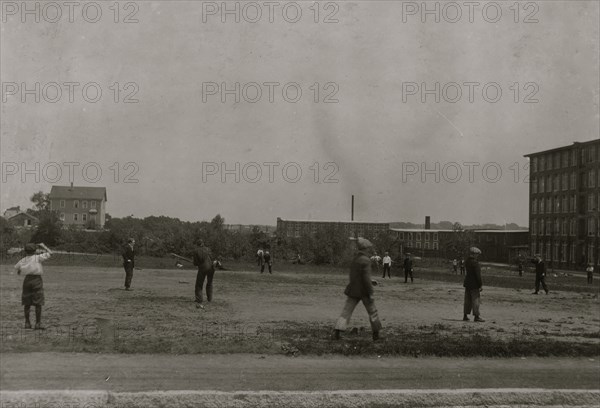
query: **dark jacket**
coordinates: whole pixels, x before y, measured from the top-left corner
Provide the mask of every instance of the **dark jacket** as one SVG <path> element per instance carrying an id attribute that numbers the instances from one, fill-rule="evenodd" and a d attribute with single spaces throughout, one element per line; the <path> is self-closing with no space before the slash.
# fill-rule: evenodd
<path id="1" fill-rule="evenodd" d="M 133 268 L 134 266 L 135 255 L 134 251 L 131 246 L 128 243 L 123 249 L 122 255 L 123 259 L 123 264 L 124 266 Z M 127 262 L 129 260 L 132 262 Z"/>
<path id="2" fill-rule="evenodd" d="M 409 270 L 413 269 L 413 262 L 411 258 L 405 258 L 403 264 L 404 271 L 405 270 Z"/>
<path id="3" fill-rule="evenodd" d="M 271 254 L 269 253 L 264 253 L 263 258 L 265 263 L 269 264 L 271 261 Z"/>
<path id="4" fill-rule="evenodd" d="M 544 261 L 542 260 L 538 262 L 537 260 L 534 260 L 536 272 L 536 279 L 540 279 L 546 276 L 546 266 Z"/>
<path id="5" fill-rule="evenodd" d="M 371 260 L 364 252 L 358 251 L 352 262 L 349 275 L 350 281 L 344 292 L 348 297 L 360 299 L 367 297 L 371 297 L 373 294 L 373 287 L 371 281 Z"/>
<path id="6" fill-rule="evenodd" d="M 482 287 L 481 271 L 479 263 L 473 256 L 469 256 L 466 261 L 465 268 L 466 268 L 466 272 L 464 281 L 463 286 L 468 289 L 477 289 Z"/>
<path id="7" fill-rule="evenodd" d="M 195 252 L 193 258 L 193 264 L 198 267 L 198 271 L 207 272 L 213 270 L 213 265 L 209 249 L 204 246 L 200 246 Z"/>

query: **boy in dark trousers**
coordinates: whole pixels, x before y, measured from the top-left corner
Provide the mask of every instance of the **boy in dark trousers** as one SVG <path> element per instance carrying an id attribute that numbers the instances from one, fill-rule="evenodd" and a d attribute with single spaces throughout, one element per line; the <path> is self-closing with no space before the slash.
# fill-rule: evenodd
<path id="1" fill-rule="evenodd" d="M 357 304 L 362 301 L 368 314 L 371 325 L 373 340 L 375 341 L 379 339 L 379 333 L 382 327 L 373 298 L 373 288 L 371 280 L 371 261 L 368 256 L 373 246 L 371 242 L 362 238 L 358 238 L 357 243 L 358 251 L 355 255 L 351 265 L 349 277 L 350 281 L 344 292 L 346 296 L 346 301 L 341 314 L 336 323 L 334 333 L 334 339 L 339 340 L 341 332 L 346 330 L 348 323 Z"/>
<path id="2" fill-rule="evenodd" d="M 130 288 L 131 284 L 133 275 L 135 254 L 134 249 L 135 240 L 133 238 L 129 238 L 127 244 L 124 248 L 122 253 L 123 261 L 123 266 L 126 274 L 125 281 L 125 290 L 129 291 L 133 289 Z"/>
<path id="3" fill-rule="evenodd" d="M 468 315 L 473 312 L 475 322 L 485 322 L 480 316 L 479 308 L 480 304 L 480 293 L 482 289 L 481 269 L 477 259 L 481 252 L 477 247 L 471 247 L 469 251 L 470 253 L 466 263 L 466 273 L 463 285 L 465 289 L 464 302 L 464 310 L 463 321 L 469 321 Z"/>
<path id="4" fill-rule="evenodd" d="M 262 272 L 263 274 L 265 265 L 269 266 L 268 267 L 269 273 L 272 274 L 272 262 L 271 255 L 268 250 L 265 250 L 263 257 L 264 261 L 261 267 L 261 274 Z"/>
<path id="5" fill-rule="evenodd" d="M 540 254 L 536 254 L 532 262 L 535 264 L 536 274 L 535 287 L 535 291 L 531 294 L 538 294 L 540 286 L 541 285 L 547 295 L 550 292 L 545 282 L 546 272 L 546 266 Z"/>
<path id="6" fill-rule="evenodd" d="M 206 293 L 208 302 L 212 302 L 213 279 L 215 271 L 215 268 L 212 261 L 209 249 L 205 246 L 203 240 L 198 240 L 198 248 L 195 252 L 193 258 L 193 264 L 198 267 L 198 270 L 195 285 L 195 300 L 197 308 L 205 308 L 202 304 L 203 300 L 203 295 L 202 293 L 205 279 L 207 281 L 206 288 Z"/>
<path id="7" fill-rule="evenodd" d="M 410 276 L 411 282 L 413 282 L 413 262 L 410 256 L 412 254 L 408 253 L 407 253 L 404 260 L 403 265 L 405 277 L 405 282 L 403 283 L 407 283 L 409 274 Z"/>
<path id="8" fill-rule="evenodd" d="M 40 254 L 36 254 L 36 244 L 25 244 L 25 252 L 26 256 L 19 261 L 14 268 L 20 276 L 22 272 L 25 276 L 22 289 L 22 305 L 24 306 L 25 326 L 26 329 L 31 329 L 30 314 L 30 310 L 31 306 L 35 306 L 35 315 L 36 319 L 35 330 L 44 330 L 41 321 L 42 307 L 45 301 L 44 294 L 42 277 L 43 271 L 42 263 L 50 258 L 52 253 L 45 244 L 41 243 L 37 245 L 45 251 Z"/>

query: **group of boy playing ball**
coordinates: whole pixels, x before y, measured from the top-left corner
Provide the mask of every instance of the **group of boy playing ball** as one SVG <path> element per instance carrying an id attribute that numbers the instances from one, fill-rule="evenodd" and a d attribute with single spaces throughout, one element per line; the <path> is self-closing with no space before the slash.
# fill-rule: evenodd
<path id="1" fill-rule="evenodd" d="M 372 330 L 373 340 L 379 340 L 382 327 L 373 297 L 374 292 L 371 274 L 374 265 L 378 265 L 381 258 L 373 251 L 373 244 L 365 238 L 356 238 L 357 251 L 354 256 L 350 267 L 349 282 L 345 289 L 346 301 L 340 315 L 335 324 L 333 339 L 340 339 L 341 332 L 345 331 L 356 305 L 362 302 L 368 314 Z M 43 306 L 45 302 L 42 276 L 43 272 L 42 263 L 51 258 L 52 252 L 44 243 L 30 244 L 24 246 L 25 256 L 14 267 L 18 274 L 25 274 L 22 290 L 22 304 L 24 308 L 25 328 L 31 330 L 30 311 L 34 305 L 36 322 L 33 328 L 37 330 L 44 330 L 41 320 Z M 482 287 L 481 270 L 478 260 L 481 251 L 475 247 L 471 247 L 465 264 L 463 321 L 468 321 L 472 312 L 475 322 L 484 322 L 480 315 L 479 309 Z M 206 293 L 208 302 L 212 300 L 213 279 L 216 267 L 222 267 L 218 260 L 212 260 L 210 251 L 200 240 L 193 257 L 193 264 L 198 267 L 195 289 L 196 308 L 203 308 L 203 287 L 206 280 Z M 130 238 L 122 251 L 123 265 L 125 272 L 125 289 L 130 292 L 135 260 L 134 239 Z M 538 294 L 541 286 L 548 295 L 549 290 L 545 281 L 546 273 L 546 266 L 541 256 L 537 253 L 532 261 L 535 265 L 536 275 L 534 294 Z M 263 274 L 266 265 L 272 275 L 272 258 L 268 250 L 260 249 L 257 253 L 257 262 Z M 413 263 L 410 254 L 406 254 L 403 264 L 406 283 L 409 276 L 413 282 Z M 391 259 L 386 251 L 383 261 L 384 268 L 383 279 L 387 273 L 390 278 Z M 588 283 L 590 273 L 588 267 Z"/>

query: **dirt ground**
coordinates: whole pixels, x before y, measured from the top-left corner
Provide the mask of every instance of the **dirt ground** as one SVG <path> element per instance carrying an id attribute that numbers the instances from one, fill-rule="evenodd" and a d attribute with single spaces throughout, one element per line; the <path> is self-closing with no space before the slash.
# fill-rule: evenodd
<path id="1" fill-rule="evenodd" d="M 12 273 L 10 265 L 1 265 L 0 270 L 0 288 L 1 352 L 61 351 L 182 354 L 189 353 L 237 353 L 306 354 L 337 353 L 354 354 L 411 354 L 414 350 L 405 347 L 410 337 L 415 345 L 422 341 L 431 347 L 423 347 L 424 354 L 433 354 L 440 343 L 455 341 L 459 345 L 474 339 L 486 344 L 494 341 L 519 343 L 538 342 L 548 345 L 543 354 L 555 349 L 558 355 L 579 355 L 575 345 L 586 346 L 585 356 L 600 354 L 600 310 L 597 290 L 585 287 L 585 279 L 568 278 L 584 289 L 576 291 L 571 283 L 563 291 L 560 277 L 549 277 L 550 294 L 531 295 L 532 276 L 510 278 L 518 281 L 515 288 L 484 286 L 481 311 L 486 323 L 462 322 L 463 289 L 458 276 L 439 274 L 431 279 L 416 278 L 414 283 L 405 284 L 401 278 L 380 279 L 375 292 L 375 301 L 384 325 L 384 346 L 371 347 L 368 316 L 361 304 L 357 308 L 350 325 L 357 328 L 356 333 L 347 333 L 345 337 L 350 343 L 334 344 L 330 339 L 331 329 L 344 303 L 343 290 L 348 280 L 346 271 L 290 267 L 275 270 L 273 275 L 259 273 L 255 270 L 217 271 L 214 283 L 214 301 L 198 310 L 193 302 L 195 271 L 189 269 L 159 270 L 147 269 L 135 271 L 132 292 L 122 290 L 124 275 L 122 269 L 90 266 L 46 266 L 44 278 L 46 298 L 43 320 L 48 329 L 43 332 L 22 329 L 23 320 L 20 302 L 22 277 Z M 516 354 L 535 355 L 535 350 L 523 349 Z M 477 350 L 465 350 L 468 355 L 479 355 Z"/>

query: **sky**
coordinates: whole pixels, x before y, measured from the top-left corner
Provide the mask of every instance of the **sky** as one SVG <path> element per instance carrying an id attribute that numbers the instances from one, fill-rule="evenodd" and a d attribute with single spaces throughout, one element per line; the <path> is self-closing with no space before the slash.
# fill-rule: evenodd
<path id="1" fill-rule="evenodd" d="M 166 215 L 188 221 L 208 220 L 220 213 L 228 223 L 275 225 L 277 219 L 350 220 L 350 196 L 355 195 L 355 220 L 384 222 L 403 221 L 422 223 L 427 214 L 434 221 L 528 225 L 528 161 L 523 155 L 600 137 L 599 72 L 599 2 L 590 1 L 512 2 L 481 2 L 471 9 L 464 3 L 427 2 L 429 15 L 421 2 L 360 1 L 330 2 L 276 2 L 271 11 L 265 2 L 226 2 L 231 14 L 223 13 L 222 2 L 178 1 L 141 1 L 125 3 L 98 2 L 92 7 L 39 7 L 39 15 L 25 13 L 20 2 L 3 3 L 0 31 L 2 98 L 0 124 L 2 173 L 0 210 L 13 206 L 30 207 L 29 197 L 38 190 L 49 192 L 52 184 L 107 187 L 107 212 L 116 217 Z"/>

